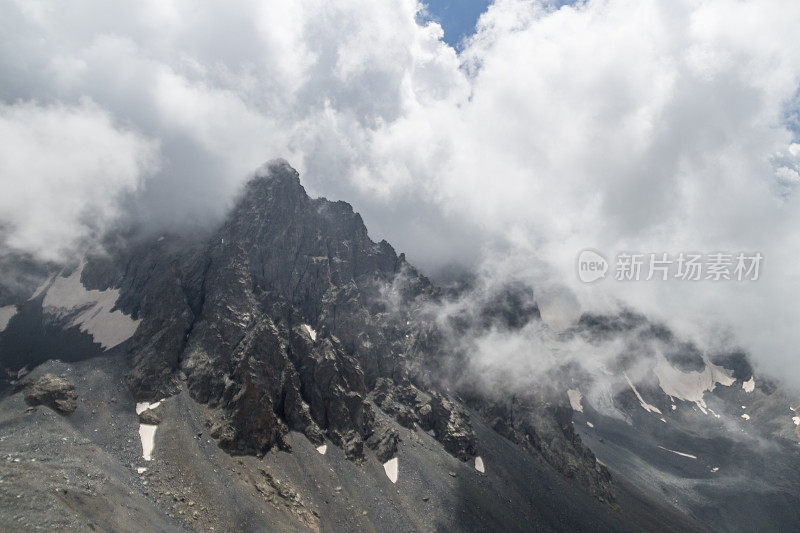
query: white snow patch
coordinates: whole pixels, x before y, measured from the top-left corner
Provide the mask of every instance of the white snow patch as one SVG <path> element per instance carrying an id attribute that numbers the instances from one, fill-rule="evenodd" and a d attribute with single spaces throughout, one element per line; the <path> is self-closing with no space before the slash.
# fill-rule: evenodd
<path id="1" fill-rule="evenodd" d="M 666 423 L 666 420 L 662 417 L 661 416 L 660 421 L 663 421 L 661 422 Z"/>
<path id="2" fill-rule="evenodd" d="M 794 417 L 791 418 L 796 426 L 800 426 L 800 417 L 796 416 Z"/>
<path id="3" fill-rule="evenodd" d="M 147 410 L 148 409 L 154 409 L 158 407 L 164 399 L 154 403 L 146 402 L 140 402 L 136 403 L 136 414 L 138 415 Z"/>
<path id="4" fill-rule="evenodd" d="M 579 389 L 569 389 L 567 392 L 570 404 L 573 410 L 579 412 L 584 412 L 581 404 L 582 399 L 582 395 Z"/>
<path id="5" fill-rule="evenodd" d="M 156 425 L 146 424 L 139 424 L 139 432 L 143 451 L 142 456 L 144 460 L 148 461 L 152 460 L 152 454 L 154 446 L 154 440 L 157 427 Z"/>
<path id="6" fill-rule="evenodd" d="M 741 417 L 742 418 L 746 420 L 749 420 L 750 418 L 751 417 L 747 414 L 742 414 Z"/>
<path id="7" fill-rule="evenodd" d="M 754 379 L 752 376 L 747 382 L 743 382 L 742 386 L 743 390 L 747 393 L 749 393 L 753 392 L 755 388 L 755 384 Z"/>
<path id="8" fill-rule="evenodd" d="M 659 448 L 673 453 L 682 456 L 693 459 L 697 460 L 697 456 L 690 454 L 677 451 L 666 448 L 662 446 L 658 446 Z"/>
<path id="9" fill-rule="evenodd" d="M 696 403 L 703 413 L 707 415 L 707 406 L 703 398 L 706 391 L 712 391 L 718 383 L 725 386 L 731 386 L 735 381 L 731 371 L 720 366 L 716 365 L 705 359 L 705 367 L 702 372 L 693 371 L 683 372 L 673 367 L 663 355 L 659 354 L 654 372 L 658 378 L 661 389 L 668 395 L 675 398 Z"/>
<path id="10" fill-rule="evenodd" d="M 138 467 L 137 469 L 137 473 L 140 474 L 141 474 L 148 470 L 147 469 L 146 467 Z"/>
<path id="11" fill-rule="evenodd" d="M 324 444 L 320 446 L 315 449 L 322 455 L 325 455 L 327 450 L 327 446 L 328 445 Z"/>
<path id="12" fill-rule="evenodd" d="M 638 399 L 641 405 L 646 411 L 655 413 L 662 414 L 660 410 L 656 407 L 644 401 L 643 397 L 640 394 L 626 373 L 622 373 Z"/>
<path id="13" fill-rule="evenodd" d="M 302 326 L 307 332 L 312 339 L 314 341 L 315 341 L 317 337 L 317 333 L 316 332 L 311 326 L 307 324 L 303 324 Z"/>
<path id="14" fill-rule="evenodd" d="M 485 468 L 484 463 L 481 457 L 476 455 L 475 460 L 475 469 L 481 473 L 485 473 Z"/>
<path id="15" fill-rule="evenodd" d="M 588 421 L 586 422 L 588 427 L 592 428 L 595 426 L 590 422 Z"/>
<path id="16" fill-rule="evenodd" d="M 157 425 L 145 424 L 139 424 L 139 433 L 142 445 L 143 454 L 143 458 L 149 462 L 152 458 L 152 453 L 154 446 L 154 441 Z M 137 416 L 148 409 L 155 409 L 165 400 L 163 399 L 153 403 L 147 402 L 137 402 L 135 408 Z"/>
<path id="17" fill-rule="evenodd" d="M 674 404 L 672 404 L 671 407 L 672 410 L 676 410 L 677 408 L 678 407 Z"/>
<path id="18" fill-rule="evenodd" d="M 88 333 L 106 350 L 117 345 L 132 337 L 141 320 L 134 320 L 120 310 L 111 311 L 119 298 L 119 289 L 88 290 L 83 286 L 80 280 L 84 265 L 83 263 L 68 277 L 57 276 L 46 292 L 42 305 L 45 312 L 56 317 L 65 317 L 76 314 L 67 327 L 79 326 L 80 330 Z"/>
<path id="19" fill-rule="evenodd" d="M 17 307 L 14 305 L 7 305 L 9 306 L 0 307 L 0 332 L 4 331 L 12 317 L 17 314 Z"/>
<path id="20" fill-rule="evenodd" d="M 383 466 L 386 474 L 392 483 L 396 483 L 398 478 L 398 458 L 394 457 L 385 463 Z"/>
<path id="21" fill-rule="evenodd" d="M 713 467 L 712 469 L 711 467 L 711 472 L 715 472 L 719 471 L 719 467 Z"/>

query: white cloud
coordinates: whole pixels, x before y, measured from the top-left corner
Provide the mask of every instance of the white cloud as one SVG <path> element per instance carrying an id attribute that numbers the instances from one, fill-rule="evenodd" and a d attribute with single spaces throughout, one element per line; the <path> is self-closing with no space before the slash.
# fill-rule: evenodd
<path id="1" fill-rule="evenodd" d="M 220 213 L 247 172 L 264 160 L 283 155 L 300 169 L 310 192 L 350 201 L 362 212 L 373 236 L 387 239 L 429 271 L 450 262 L 479 263 L 487 250 L 535 267 L 528 273 L 537 282 L 570 286 L 586 309 L 603 309 L 620 300 L 662 317 L 691 334 L 727 326 L 773 374 L 789 369 L 800 376 L 799 339 L 794 319 L 800 287 L 794 264 L 800 253 L 796 136 L 783 124 L 790 106 L 796 106 L 800 65 L 800 5 L 795 1 L 590 0 L 556 10 L 539 1 L 497 0 L 479 22 L 478 31 L 459 55 L 442 41 L 440 26 L 415 22 L 420 6 L 415 1 L 255 2 L 201 6 L 189 1 L 104 3 L 89 0 L 66 3 L 3 4 L 0 10 L 7 38 L 0 50 L 0 97 L 8 106 L 18 99 L 42 101 L 36 109 L 82 109 L 81 98 L 89 97 L 109 113 L 105 124 L 137 146 L 151 146 L 129 129 L 161 142 L 163 167 L 143 188 L 139 208 L 145 218 L 169 225 Z M 589 246 L 610 254 L 626 249 L 657 252 L 759 250 L 766 256 L 763 279 L 752 285 L 603 284 L 580 286 L 573 272 L 576 254 Z M 133 190 L 150 165 L 151 149 L 128 149 L 131 173 L 108 190 Z M 28 225 L 45 243 L 73 242 L 81 230 L 64 240 L 68 227 L 51 235 L 46 219 Z M 17 246 L 39 249 L 20 232 Z M 483 270 L 499 275 L 494 261 Z"/>
<path id="2" fill-rule="evenodd" d="M 117 217 L 122 194 L 135 192 L 141 185 L 144 177 L 157 168 L 157 144 L 132 131 L 117 128 L 108 114 L 88 100 L 77 106 L 40 106 L 28 101 L 0 107 L 0 185 L 3 193 L 0 197 L 0 226 L 5 246 L 52 260 L 64 259 L 63 254 L 74 250 L 81 240 L 101 234 Z"/>

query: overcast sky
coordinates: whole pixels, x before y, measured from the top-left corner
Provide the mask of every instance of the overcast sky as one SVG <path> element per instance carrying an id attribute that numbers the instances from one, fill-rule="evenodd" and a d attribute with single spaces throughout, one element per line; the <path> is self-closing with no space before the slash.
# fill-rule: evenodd
<path id="1" fill-rule="evenodd" d="M 282 156 L 300 171 L 309 193 L 348 201 L 363 214 L 373 239 L 386 238 L 428 273 L 452 263 L 482 268 L 489 275 L 526 277 L 542 287 L 568 286 L 585 310 L 607 310 L 624 303 L 666 320 L 686 334 L 747 346 L 765 372 L 800 375 L 800 273 L 799 145 L 796 133 L 800 71 L 800 4 L 795 0 L 604 0 L 561 6 L 541 1 L 497 0 L 471 26 L 483 7 L 476 3 L 462 19 L 451 17 L 456 3 L 377 2 L 373 0 L 212 2 L 153 0 L 132 2 L 1 0 L 0 9 L 0 223 L 4 246 L 56 260 L 74 252 L 81 240 L 111 226 L 124 210 L 156 226 L 175 227 L 217 219 L 248 174 L 266 160 Z M 579 283 L 574 272 L 577 253 L 588 246 L 612 256 L 618 252 L 759 251 L 765 256 L 761 280 L 753 283 Z M 515 266 L 512 273 L 498 266 L 498 257 Z"/>

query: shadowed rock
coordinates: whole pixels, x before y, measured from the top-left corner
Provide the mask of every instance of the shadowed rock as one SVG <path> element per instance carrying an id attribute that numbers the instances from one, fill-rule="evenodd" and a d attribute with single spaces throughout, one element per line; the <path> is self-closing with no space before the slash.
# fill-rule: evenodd
<path id="1" fill-rule="evenodd" d="M 161 408 L 151 409 L 153 408 L 145 410 L 138 415 L 138 419 L 141 424 L 158 425 L 161 423 L 162 419 Z"/>

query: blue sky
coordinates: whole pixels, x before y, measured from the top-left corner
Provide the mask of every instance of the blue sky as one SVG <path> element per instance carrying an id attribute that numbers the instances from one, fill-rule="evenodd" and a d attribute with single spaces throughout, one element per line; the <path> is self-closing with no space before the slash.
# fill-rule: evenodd
<path id="1" fill-rule="evenodd" d="M 432 19 L 440 23 L 444 31 L 444 40 L 452 46 L 456 47 L 463 38 L 473 33 L 477 20 L 492 2 L 492 0 L 428 0 L 424 2 L 428 7 L 428 11 Z M 552 0 L 551 5 L 558 7 L 569 4 L 574 4 L 576 0 Z"/>
<path id="2" fill-rule="evenodd" d="M 428 10 L 433 19 L 440 23 L 444 31 L 444 37 L 446 42 L 453 46 L 457 45 L 463 37 L 473 33 L 477 19 L 492 2 L 488 0 L 427 0 Z"/>

